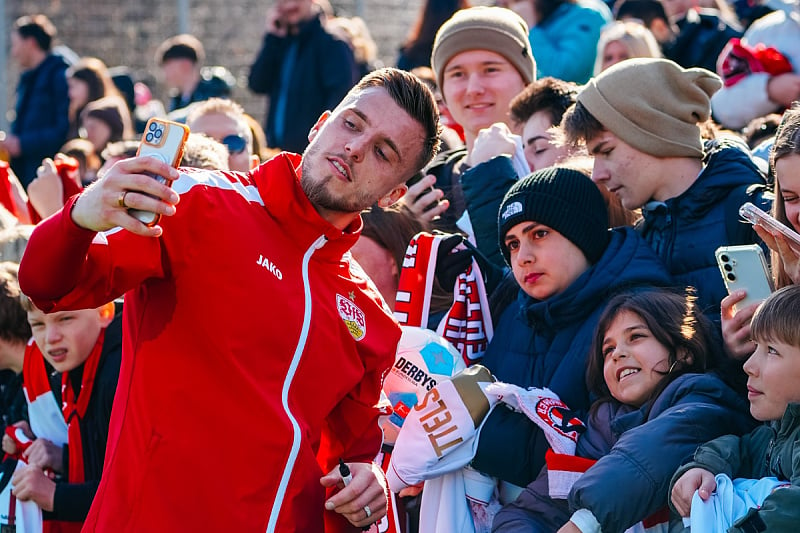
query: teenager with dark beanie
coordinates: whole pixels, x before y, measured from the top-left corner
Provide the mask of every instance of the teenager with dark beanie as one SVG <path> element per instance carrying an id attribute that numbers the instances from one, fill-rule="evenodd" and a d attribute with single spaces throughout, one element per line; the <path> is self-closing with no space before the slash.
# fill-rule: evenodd
<path id="1" fill-rule="evenodd" d="M 533 173 L 514 184 L 504 196 L 498 216 L 499 242 L 502 252 L 520 287 L 517 299 L 501 314 L 483 361 L 497 379 L 524 387 L 548 387 L 573 409 L 585 413 L 590 404 L 585 378 L 586 360 L 598 318 L 606 303 L 616 292 L 638 286 L 665 286 L 671 283 L 669 275 L 651 248 L 629 226 L 608 230 L 608 213 L 602 194 L 587 176 L 575 170 L 551 166 Z M 519 491 L 514 486 L 523 487 L 535 478 L 543 465 L 548 444 L 542 431 L 523 414 L 496 408 L 484 424 L 473 464 L 477 469 L 502 480 L 501 502 L 511 501 Z"/>

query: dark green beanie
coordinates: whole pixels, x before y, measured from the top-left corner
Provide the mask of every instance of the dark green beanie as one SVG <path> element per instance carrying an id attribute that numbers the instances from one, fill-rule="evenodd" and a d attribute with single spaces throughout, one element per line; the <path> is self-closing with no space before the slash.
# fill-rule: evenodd
<path id="1" fill-rule="evenodd" d="M 579 248 L 591 264 L 596 263 L 605 251 L 609 238 L 608 229 L 609 223 L 606 202 L 595 184 L 584 174 L 571 168 L 549 167 L 533 173 L 515 183 L 504 197 L 498 214 L 499 244 L 507 264 L 510 264 L 510 254 L 504 242 L 505 235 L 513 226 L 526 221 L 534 221 L 549 227 L 564 236 Z"/>

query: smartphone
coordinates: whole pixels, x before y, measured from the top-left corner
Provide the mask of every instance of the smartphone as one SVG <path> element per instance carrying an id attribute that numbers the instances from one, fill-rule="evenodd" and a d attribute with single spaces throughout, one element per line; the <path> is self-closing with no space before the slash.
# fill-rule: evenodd
<path id="1" fill-rule="evenodd" d="M 796 245 L 800 250 L 800 235 L 792 229 L 782 223 L 750 202 L 747 202 L 740 207 L 739 214 L 746 220 L 752 224 L 757 224 L 762 226 L 771 233 L 780 233 L 784 235 L 790 243 Z"/>
<path id="2" fill-rule="evenodd" d="M 715 252 L 716 259 L 725 284 L 729 294 L 735 290 L 744 289 L 747 293 L 745 299 L 736 304 L 735 310 L 747 307 L 755 303 L 759 303 L 768 297 L 773 289 L 770 275 L 763 251 L 757 244 L 719 247 Z"/>
<path id="3" fill-rule="evenodd" d="M 168 120 L 157 118 L 150 118 L 147 123 L 136 156 L 150 156 L 177 168 L 183 156 L 184 146 L 190 131 L 186 125 Z M 130 214 L 148 226 L 152 226 L 158 223 L 160 215 L 147 211 L 135 209 L 129 209 Z M 150 174 L 153 178 L 169 186 L 169 182 L 160 176 Z"/>

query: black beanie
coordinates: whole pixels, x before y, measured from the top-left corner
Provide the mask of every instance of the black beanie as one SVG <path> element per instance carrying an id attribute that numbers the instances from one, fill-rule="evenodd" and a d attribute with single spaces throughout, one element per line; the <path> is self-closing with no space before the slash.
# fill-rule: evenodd
<path id="1" fill-rule="evenodd" d="M 596 263 L 605 251 L 609 237 L 608 228 L 609 224 L 607 207 L 603 197 L 595 184 L 586 175 L 573 169 L 554 167 L 550 167 L 535 172 L 520 180 L 511 187 L 504 197 L 498 214 L 499 244 L 506 262 L 510 266 L 510 254 L 504 242 L 506 233 L 514 226 L 524 221 L 536 221 L 560 233 L 579 248 L 591 264 Z"/>

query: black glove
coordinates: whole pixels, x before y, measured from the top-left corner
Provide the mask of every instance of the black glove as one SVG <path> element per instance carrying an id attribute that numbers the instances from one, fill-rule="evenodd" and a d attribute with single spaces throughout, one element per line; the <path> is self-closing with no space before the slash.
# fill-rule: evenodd
<path id="1" fill-rule="evenodd" d="M 435 269 L 435 276 L 441 287 L 447 291 L 452 292 L 456 281 L 459 275 L 465 271 L 472 262 L 473 252 L 469 249 L 453 250 L 465 241 L 464 237 L 459 234 L 449 234 L 440 244 L 438 250 Z M 440 236 L 448 234 L 436 232 Z"/>

